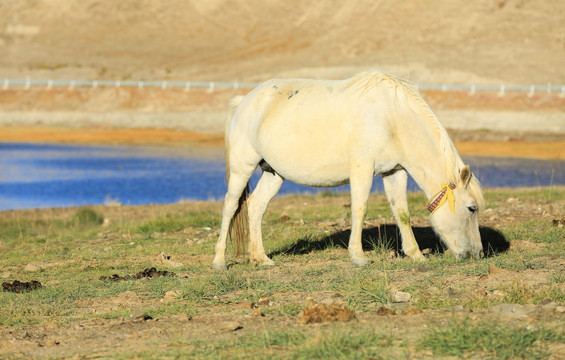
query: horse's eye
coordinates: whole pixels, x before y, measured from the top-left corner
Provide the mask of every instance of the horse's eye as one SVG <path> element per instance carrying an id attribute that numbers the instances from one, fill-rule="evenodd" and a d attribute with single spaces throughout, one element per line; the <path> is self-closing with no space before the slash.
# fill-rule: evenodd
<path id="1" fill-rule="evenodd" d="M 470 206 L 466 208 L 472 213 L 475 213 L 477 210 L 477 206 Z"/>

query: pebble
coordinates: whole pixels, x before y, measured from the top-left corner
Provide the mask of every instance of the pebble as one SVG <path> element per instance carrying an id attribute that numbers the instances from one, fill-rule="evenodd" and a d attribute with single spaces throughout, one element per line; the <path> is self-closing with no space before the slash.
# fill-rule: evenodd
<path id="1" fill-rule="evenodd" d="M 507 304 L 501 304 L 493 307 L 492 309 L 493 313 L 496 313 L 508 317 L 517 319 L 526 317 L 536 312 L 538 306 L 534 305 Z"/>
<path id="2" fill-rule="evenodd" d="M 29 263 L 24 267 L 24 271 L 29 272 L 36 272 L 41 270 L 41 267 L 35 264 L 31 263 Z"/>
<path id="3" fill-rule="evenodd" d="M 160 302 L 167 303 L 169 303 L 173 302 L 177 300 L 181 297 L 181 291 L 177 290 L 178 291 L 172 291 L 172 290 L 166 292 L 163 298 L 160 299 Z"/>
<path id="4" fill-rule="evenodd" d="M 220 330 L 229 331 L 235 331 L 239 330 L 243 328 L 240 323 L 236 322 L 226 321 L 227 322 L 222 322 L 219 324 L 219 328 Z"/>
<path id="5" fill-rule="evenodd" d="M 258 302 L 257 304 L 260 306 L 270 305 L 270 300 L 266 297 L 261 297 Z"/>
<path id="6" fill-rule="evenodd" d="M 392 300 L 393 303 L 405 303 L 410 302 L 412 298 L 411 294 L 405 292 L 399 291 L 397 291 L 393 293 Z"/>
<path id="7" fill-rule="evenodd" d="M 140 309 L 134 309 L 131 314 L 130 316 L 130 320 L 135 322 L 139 322 L 149 320 L 153 319 L 152 318 L 152 317 L 146 314 L 144 310 Z"/>

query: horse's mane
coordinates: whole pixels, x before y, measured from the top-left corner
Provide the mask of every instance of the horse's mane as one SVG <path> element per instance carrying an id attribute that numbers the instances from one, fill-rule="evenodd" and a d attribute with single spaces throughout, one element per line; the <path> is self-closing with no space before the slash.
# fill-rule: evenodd
<path id="1" fill-rule="evenodd" d="M 397 90 L 397 103 L 399 103 L 398 95 L 400 95 L 405 99 L 411 110 L 420 117 L 431 128 L 438 138 L 442 156 L 445 166 L 447 181 L 456 184 L 458 183 L 459 173 L 464 164 L 453 142 L 444 127 L 428 105 L 422 98 L 412 83 L 394 75 L 377 71 L 366 71 L 358 74 L 347 80 L 344 85 L 350 89 L 364 93 L 378 86 L 382 86 L 383 82 L 388 83 Z M 474 175 L 469 183 L 468 190 L 477 203 L 480 209 L 484 207 L 484 199 L 482 190 L 479 182 Z"/>

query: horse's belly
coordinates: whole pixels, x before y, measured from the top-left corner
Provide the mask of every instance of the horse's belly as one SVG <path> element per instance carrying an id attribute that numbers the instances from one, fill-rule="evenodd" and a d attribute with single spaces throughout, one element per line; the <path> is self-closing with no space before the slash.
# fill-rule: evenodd
<path id="1" fill-rule="evenodd" d="M 299 184 L 310 186 L 337 186 L 345 184 L 349 182 L 349 163 L 345 155 L 336 153 L 331 153 L 317 154 L 311 149 L 303 149 L 292 146 L 285 151 L 267 151 L 263 153 L 264 159 L 273 169 L 273 170 L 286 179 Z"/>
<path id="2" fill-rule="evenodd" d="M 349 183 L 349 174 L 344 168 L 342 171 L 338 171 L 320 168 L 298 167 L 291 169 L 287 169 L 283 167 L 280 171 L 275 168 L 273 169 L 284 178 L 301 185 L 314 186 L 329 187 L 343 185 Z"/>

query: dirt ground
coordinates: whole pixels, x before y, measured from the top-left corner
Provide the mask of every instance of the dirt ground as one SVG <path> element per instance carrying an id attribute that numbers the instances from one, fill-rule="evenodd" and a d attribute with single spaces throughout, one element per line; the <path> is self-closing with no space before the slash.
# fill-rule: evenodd
<path id="1" fill-rule="evenodd" d="M 537 305 L 502 304 L 486 308 L 473 309 L 460 307 L 444 310 L 419 310 L 404 302 L 391 303 L 386 306 L 342 315 L 328 315 L 328 310 L 320 311 L 319 307 L 333 307 L 342 312 L 347 301 L 339 291 L 307 292 L 277 292 L 253 302 L 232 301 L 234 293 L 219 296 L 217 305 L 204 305 L 195 309 L 195 315 L 179 314 L 149 319 L 142 310 L 158 304 L 182 302 L 174 292 L 167 293 L 162 299 L 150 298 L 129 290 L 111 297 L 80 300 L 76 302 L 76 312 L 90 314 L 127 309 L 132 311 L 131 317 L 115 318 L 97 318 L 66 323 L 46 323 L 42 325 L 8 328 L 0 328 L 0 357 L 13 358 L 106 358 L 115 355 L 114 347 L 120 345 L 119 353 L 150 351 L 156 346 L 165 351 L 182 345 L 182 339 L 207 341 L 212 337 L 217 341 L 228 341 L 242 337 L 259 335 L 266 331 L 275 331 L 292 329 L 301 330 L 308 326 L 312 334 L 327 331 L 329 318 L 339 318 L 334 328 L 351 331 L 368 327 L 377 332 L 391 333 L 397 338 L 412 339 L 431 328 L 449 321 L 494 321 L 505 326 L 542 326 L 562 332 L 565 319 L 564 305 L 547 301 Z M 443 296 L 458 298 L 470 297 L 476 301 L 494 301 L 507 295 L 503 291 L 495 290 L 513 283 L 534 291 L 544 291 L 548 286 L 548 279 L 565 266 L 565 261 L 562 256 L 548 254 L 534 261 L 543 261 L 544 266 L 531 266 L 523 270 L 505 270 L 496 266 L 494 260 L 489 261 L 488 274 L 452 274 L 442 280 L 447 289 L 468 289 L 465 294 L 455 291 L 443 290 Z M 503 201 L 498 201 L 481 216 L 481 226 L 495 231 L 509 224 L 538 220 L 550 224 L 555 220 L 565 222 L 565 200 L 549 201 L 527 200 L 512 197 L 512 192 L 506 189 L 507 195 Z M 112 223 L 125 219 L 149 219 L 162 214 L 191 210 L 220 210 L 221 203 L 201 202 L 194 203 L 148 206 L 93 207 Z M 29 210 L 1 213 L 3 219 L 64 219 L 73 215 L 77 209 L 61 209 Z M 429 275 L 425 262 L 404 270 L 390 271 L 387 276 L 396 279 L 395 286 L 401 288 L 402 278 L 409 282 L 426 282 Z M 522 238 L 509 243 L 506 251 L 519 258 L 533 252 L 543 252 L 549 245 Z M 323 324 L 309 324 L 302 314 L 286 315 L 273 311 L 291 305 L 307 308 L 308 304 L 319 304 L 303 313 L 315 312 L 314 318 L 322 316 Z M 303 207 L 304 199 L 297 197 L 283 197 L 274 200 L 269 211 L 282 213 Z M 188 264 L 207 264 L 212 260 L 211 248 L 210 254 L 177 256 L 176 260 Z M 394 350 L 389 356 L 404 356 L 408 353 L 417 358 L 433 358 L 431 353 L 414 347 Z M 330 221 L 306 224 L 333 232 L 344 230 L 349 226 Z M 346 249 L 334 249 L 331 258 L 346 270 L 349 266 Z M 296 258 L 301 266 L 315 269 L 323 264 L 304 253 L 304 259 Z M 565 344 L 555 344 L 550 347 L 551 360 L 565 357 Z M 287 265 L 278 265 L 273 268 L 251 270 L 259 273 L 268 272 L 274 279 Z M 391 218 L 368 220 L 364 227 L 382 226 L 393 223 Z M 413 225 L 417 230 L 427 226 L 427 218 L 414 218 Z M 318 200 L 330 202 L 342 202 L 348 199 L 339 197 Z M 207 239 L 216 238 L 216 231 L 202 235 Z M 153 265 L 163 268 L 163 262 L 155 257 Z M 182 239 L 186 235 L 179 233 L 166 236 Z M 386 201 L 382 194 L 372 201 Z M 198 276 L 190 271 L 179 276 Z M 430 288 L 431 293 L 442 290 Z M 565 189 L 555 188 L 557 192 Z"/>

